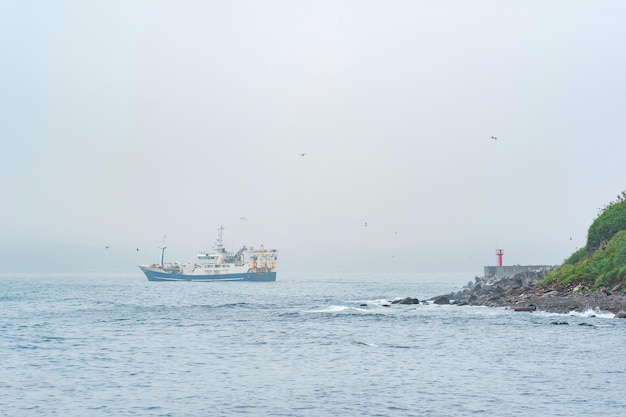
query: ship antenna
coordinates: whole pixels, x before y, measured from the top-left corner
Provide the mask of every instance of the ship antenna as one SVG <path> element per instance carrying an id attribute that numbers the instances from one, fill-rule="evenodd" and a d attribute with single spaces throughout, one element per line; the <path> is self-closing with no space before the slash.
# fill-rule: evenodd
<path id="1" fill-rule="evenodd" d="M 222 226 L 221 225 L 218 229 L 218 238 L 215 244 L 215 250 L 217 250 L 219 252 L 224 252 L 223 243 L 223 233 L 224 227 Z"/>
<path id="2" fill-rule="evenodd" d="M 166 235 L 163 235 L 163 237 L 161 245 L 158 247 L 161 249 L 160 262 L 160 266 L 163 267 L 164 267 L 164 252 L 166 248 L 165 243 Z"/>

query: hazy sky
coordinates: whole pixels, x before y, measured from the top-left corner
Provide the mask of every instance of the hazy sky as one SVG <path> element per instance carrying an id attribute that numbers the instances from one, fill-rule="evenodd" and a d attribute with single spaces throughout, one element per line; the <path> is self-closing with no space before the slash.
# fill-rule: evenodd
<path id="1" fill-rule="evenodd" d="M 586 231 L 599 210 L 626 189 L 626 1 L 361 1 L 0 1 L 0 136 L 3 159 L 0 165 L 0 271 L 58 269 L 128 269 L 157 260 L 160 241 L 166 233 L 169 259 L 191 260 L 197 250 L 211 247 L 218 227 L 224 225 L 227 246 L 263 244 L 279 250 L 279 271 L 482 271 L 482 266 L 496 264 L 495 248 L 503 248 L 505 264 L 558 264 L 586 241 Z"/>

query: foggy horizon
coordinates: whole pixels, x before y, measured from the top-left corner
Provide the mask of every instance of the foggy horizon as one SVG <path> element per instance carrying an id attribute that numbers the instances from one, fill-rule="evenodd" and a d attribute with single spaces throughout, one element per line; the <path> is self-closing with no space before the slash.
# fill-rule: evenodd
<path id="1" fill-rule="evenodd" d="M 115 270 L 139 271 L 136 265 L 157 262 L 162 236 L 167 235 L 167 259 L 190 262 L 198 250 L 210 249 L 222 224 L 226 248 L 237 250 L 242 244 L 277 249 L 279 272 L 482 272 L 483 265 L 496 265 L 495 249 L 504 249 L 504 264 L 557 265 L 585 244 L 587 230 L 601 209 L 626 189 L 622 167 L 626 152 L 625 95 L 626 3 L 614 1 L 558 1 L 340 2 L 234 1 L 230 3 L 138 1 L 126 4 L 67 2 L 7 2 L 1 6 L 0 43 L 4 59 L 0 68 L 3 162 L 0 166 L 0 272 Z"/>

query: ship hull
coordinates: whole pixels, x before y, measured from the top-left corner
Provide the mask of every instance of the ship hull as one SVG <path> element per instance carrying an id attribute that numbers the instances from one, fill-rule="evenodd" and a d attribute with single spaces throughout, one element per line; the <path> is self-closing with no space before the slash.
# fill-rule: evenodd
<path id="1" fill-rule="evenodd" d="M 161 282 L 170 281 L 190 281 L 201 282 L 224 281 L 246 281 L 263 282 L 276 281 L 276 272 L 250 272 L 228 273 L 204 275 L 198 274 L 173 273 L 156 269 L 139 266 L 144 273 L 149 281 L 157 281 Z"/>

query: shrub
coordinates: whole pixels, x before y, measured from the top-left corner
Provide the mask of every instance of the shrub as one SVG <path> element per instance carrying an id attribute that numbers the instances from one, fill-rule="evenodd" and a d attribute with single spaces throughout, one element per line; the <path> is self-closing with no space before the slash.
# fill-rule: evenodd
<path id="1" fill-rule="evenodd" d="M 596 251 L 590 256 L 585 253 L 581 254 L 578 251 L 571 256 L 559 267 L 549 273 L 542 283 L 562 286 L 572 283 L 583 283 L 595 289 L 603 287 L 613 287 L 618 284 L 623 287 L 623 282 L 626 278 L 626 230 L 622 230 L 616 234 L 606 245 L 604 249 Z"/>
<path id="2" fill-rule="evenodd" d="M 575 252 L 568 258 L 564 261 L 564 264 L 572 265 L 577 263 L 581 261 L 587 257 L 587 252 L 585 247 L 579 249 Z"/>
<path id="3" fill-rule="evenodd" d="M 616 201 L 612 202 L 604 208 L 588 230 L 586 247 L 589 255 L 597 250 L 606 243 L 618 232 L 626 229 L 626 192 L 623 192 Z"/>

